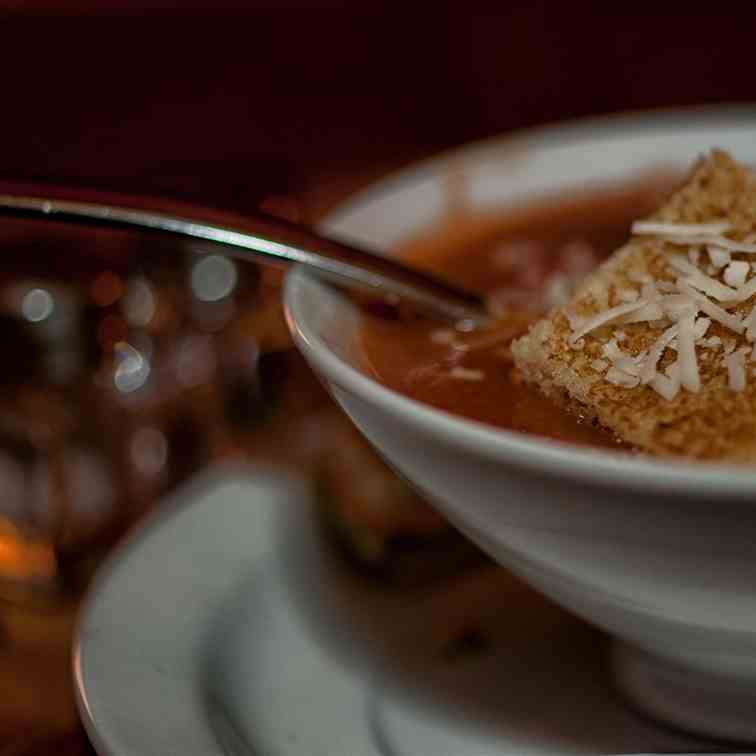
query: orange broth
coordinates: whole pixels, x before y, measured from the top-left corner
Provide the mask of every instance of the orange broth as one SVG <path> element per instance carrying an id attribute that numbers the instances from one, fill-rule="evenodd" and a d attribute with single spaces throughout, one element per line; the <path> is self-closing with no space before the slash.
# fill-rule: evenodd
<path id="1" fill-rule="evenodd" d="M 571 196 L 483 218 L 456 214 L 432 231 L 407 242 L 398 253 L 417 266 L 434 271 L 461 286 L 480 292 L 502 291 L 514 301 L 506 306 L 502 339 L 488 346 L 462 351 L 440 341 L 446 326 L 417 317 L 401 316 L 393 309 L 369 316 L 360 336 L 367 370 L 384 385 L 414 399 L 455 414 L 502 428 L 592 446 L 622 448 L 622 444 L 606 431 L 552 404 L 532 386 L 522 384 L 508 354 L 508 343 L 545 311 L 544 290 L 560 268 L 574 267 L 575 253 L 583 276 L 627 239 L 632 221 L 649 214 L 671 186 L 671 179 L 658 176 L 624 186 Z M 460 335 L 464 339 L 475 339 L 476 335 Z"/>

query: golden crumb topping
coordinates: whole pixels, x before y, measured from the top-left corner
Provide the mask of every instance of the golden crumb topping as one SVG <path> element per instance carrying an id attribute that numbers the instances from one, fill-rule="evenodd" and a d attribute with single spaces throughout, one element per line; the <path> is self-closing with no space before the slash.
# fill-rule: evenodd
<path id="1" fill-rule="evenodd" d="M 623 439 L 655 453 L 738 459 L 756 458 L 756 208 L 756 174 L 721 151 L 715 151 L 698 162 L 687 182 L 653 216 L 633 224 L 631 240 L 586 279 L 571 302 L 534 326 L 529 334 L 512 344 L 513 358 L 526 379 L 538 384 L 544 392 L 571 407 L 576 403 Z"/>

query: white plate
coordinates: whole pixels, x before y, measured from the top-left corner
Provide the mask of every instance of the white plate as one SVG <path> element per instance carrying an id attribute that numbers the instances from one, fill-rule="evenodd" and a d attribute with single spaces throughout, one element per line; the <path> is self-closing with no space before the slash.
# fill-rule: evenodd
<path id="1" fill-rule="evenodd" d="M 632 713 L 616 699 L 604 673 L 603 636 L 552 606 L 501 570 L 466 575 L 423 593 L 391 593 L 346 571 L 319 539 L 308 498 L 302 488 L 269 473 L 228 471 L 212 473 L 184 490 L 114 555 L 96 582 L 82 616 L 76 645 L 75 672 L 83 719 L 100 752 L 117 756 L 209 755 L 229 752 L 282 756 L 454 756 L 695 751 L 702 744 L 652 725 Z M 753 108 L 644 114 L 544 129 L 468 147 L 404 172 L 359 197 L 329 219 L 326 229 L 386 249 L 410 230 L 434 222 L 444 211 L 443 179 L 463 166 L 478 207 L 515 202 L 521 193 L 545 189 L 500 178 L 516 178 L 518 162 L 530 144 L 568 144 L 563 160 L 584 161 L 579 135 L 600 132 L 606 137 L 630 129 L 647 139 L 659 134 L 659 155 L 664 159 L 672 132 L 685 142 L 687 156 L 714 142 L 740 153 L 753 146 Z M 450 660 L 442 651 L 471 624 L 492 641 L 490 650 Z M 599 172 L 620 177 L 636 166 L 632 151 Z"/>
<path id="2" fill-rule="evenodd" d="M 181 491 L 115 553 L 97 579 L 81 617 L 75 653 L 75 673 L 82 716 L 99 753 L 117 756 L 209 755 L 231 753 L 284 756 L 495 756 L 538 754 L 667 752 L 705 750 L 700 742 L 657 727 L 631 712 L 614 696 L 604 672 L 604 637 L 550 604 L 502 570 L 487 567 L 420 591 L 390 590 L 351 572 L 322 540 L 311 500 L 302 484 L 262 470 L 229 468 L 206 474 Z M 490 645 L 455 655 L 449 652 L 450 641 L 474 628 Z"/>

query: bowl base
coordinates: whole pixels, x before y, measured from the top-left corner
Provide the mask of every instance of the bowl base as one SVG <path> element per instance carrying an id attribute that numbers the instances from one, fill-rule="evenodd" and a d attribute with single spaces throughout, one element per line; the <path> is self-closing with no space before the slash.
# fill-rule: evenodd
<path id="1" fill-rule="evenodd" d="M 756 742 L 756 679 L 727 677 L 654 654 L 616 639 L 612 647 L 612 664 L 615 681 L 620 691 L 634 707 L 656 720 L 695 734 L 724 740 L 748 743 Z"/>

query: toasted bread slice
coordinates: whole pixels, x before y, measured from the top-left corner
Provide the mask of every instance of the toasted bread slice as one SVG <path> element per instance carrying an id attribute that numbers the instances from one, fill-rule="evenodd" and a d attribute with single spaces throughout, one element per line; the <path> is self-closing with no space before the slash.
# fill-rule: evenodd
<path id="1" fill-rule="evenodd" d="M 722 151 L 715 151 L 698 162 L 685 184 L 648 220 L 633 225 L 634 236 L 585 280 L 568 306 L 551 312 L 512 346 L 515 363 L 524 378 L 564 407 L 615 432 L 619 438 L 655 455 L 677 455 L 714 460 L 756 462 L 756 265 L 756 175 Z"/>

